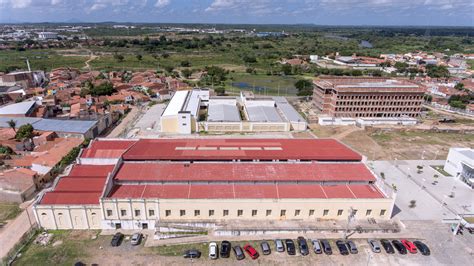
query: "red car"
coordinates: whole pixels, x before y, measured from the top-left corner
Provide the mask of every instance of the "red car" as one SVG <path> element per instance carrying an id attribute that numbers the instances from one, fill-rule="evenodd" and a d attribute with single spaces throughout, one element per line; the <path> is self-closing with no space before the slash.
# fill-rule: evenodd
<path id="1" fill-rule="evenodd" d="M 400 241 L 402 242 L 402 243 L 410 253 L 415 254 L 417 253 L 417 249 L 415 245 L 411 242 L 407 240 L 404 239 Z"/>
<path id="2" fill-rule="evenodd" d="M 251 246 L 252 245 L 247 244 L 244 246 L 244 250 L 248 253 L 251 258 L 255 260 L 256 259 L 259 257 L 259 254 L 256 249 Z"/>

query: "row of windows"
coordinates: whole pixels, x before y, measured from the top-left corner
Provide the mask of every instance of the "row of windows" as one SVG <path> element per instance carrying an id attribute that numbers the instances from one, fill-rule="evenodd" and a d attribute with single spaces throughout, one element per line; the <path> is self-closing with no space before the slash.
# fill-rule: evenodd
<path id="1" fill-rule="evenodd" d="M 294 217 L 298 217 L 303 215 L 301 210 L 295 209 L 293 215 Z M 288 213 L 287 210 L 282 209 L 280 212 L 280 217 L 286 217 Z M 236 211 L 237 217 L 243 216 L 245 211 L 240 209 Z M 329 208 L 322 211 L 322 216 L 329 216 L 330 212 Z M 120 216 L 124 217 L 127 216 L 127 210 L 121 209 L 120 212 Z M 271 216 L 274 210 L 269 209 L 265 211 L 265 216 Z M 193 214 L 196 217 L 201 216 L 201 210 L 194 210 Z M 208 217 L 213 217 L 215 214 L 215 210 L 208 210 Z M 141 210 L 136 209 L 134 212 L 135 217 L 141 216 Z M 172 210 L 165 210 L 165 216 L 168 217 L 172 215 Z M 308 213 L 309 218 L 310 217 L 315 215 L 315 210 L 311 209 Z M 337 216 L 342 216 L 345 212 L 340 208 L 337 212 Z M 186 210 L 179 210 L 179 216 L 186 216 Z M 251 216 L 258 216 L 258 210 L 251 210 Z M 229 210 L 225 210 L 221 211 L 223 216 L 229 216 Z M 106 212 L 108 217 L 113 216 L 113 211 L 109 209 Z M 154 210 L 150 209 L 148 214 L 152 218 L 155 214 Z M 366 216 L 370 216 L 373 210 L 369 209 L 366 212 Z M 385 216 L 386 210 L 380 210 L 380 216 Z M 357 212 L 357 210 L 354 211 Z"/>
<path id="2" fill-rule="evenodd" d="M 410 108 L 402 107 L 404 108 L 386 107 L 377 108 L 359 107 L 338 107 L 334 109 L 336 110 L 334 111 L 344 111 L 355 112 L 366 111 L 370 111 L 381 112 L 379 111 L 385 112 L 383 111 L 390 112 L 417 112 L 421 109 L 418 107 Z"/>
<path id="3" fill-rule="evenodd" d="M 421 105 L 422 101 L 411 101 L 405 102 L 397 101 L 393 102 L 373 101 L 337 101 L 336 104 L 338 106 L 406 106 Z"/>
<path id="4" fill-rule="evenodd" d="M 368 100 L 419 100 L 423 98 L 423 96 L 417 96 L 397 95 L 356 95 L 346 96 L 338 95 L 337 98 L 338 100 L 342 99 L 343 100 L 361 100 L 359 99 Z"/>

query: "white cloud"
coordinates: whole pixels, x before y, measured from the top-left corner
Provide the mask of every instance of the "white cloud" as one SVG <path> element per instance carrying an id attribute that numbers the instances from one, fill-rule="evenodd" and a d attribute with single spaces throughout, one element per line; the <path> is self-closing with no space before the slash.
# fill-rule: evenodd
<path id="1" fill-rule="evenodd" d="M 155 7 L 160 8 L 162 8 L 168 6 L 170 4 L 170 0 L 159 0 L 155 3 Z"/>
<path id="2" fill-rule="evenodd" d="M 52 6 L 60 4 L 64 1 L 62 0 L 51 0 L 51 5 L 54 5 Z"/>
<path id="3" fill-rule="evenodd" d="M 32 0 L 12 0 L 11 3 L 13 8 L 26 8 L 30 6 L 32 2 Z"/>

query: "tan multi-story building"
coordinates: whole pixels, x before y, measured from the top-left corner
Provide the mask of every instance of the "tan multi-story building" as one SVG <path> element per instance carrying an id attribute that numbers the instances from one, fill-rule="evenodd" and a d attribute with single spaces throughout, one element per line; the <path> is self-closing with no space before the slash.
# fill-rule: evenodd
<path id="1" fill-rule="evenodd" d="M 177 139 L 110 140 L 95 140 L 82 154 L 67 176 L 61 177 L 49 191 L 40 196 L 34 208 L 39 226 L 49 229 L 156 229 L 159 222 L 194 222 L 209 223 L 221 221 L 285 220 L 312 221 L 316 222 L 321 219 L 336 220 L 346 220 L 350 210 L 355 210 L 355 219 L 372 218 L 382 220 L 390 219 L 394 203 L 395 194 L 363 163 L 361 155 L 336 140 L 326 139 Z"/>
<path id="2" fill-rule="evenodd" d="M 367 117 L 381 117 L 385 118 L 394 117 L 417 117 L 420 113 L 425 89 L 404 79 L 370 78 L 336 78 L 330 77 L 319 79 L 314 81 L 313 104 L 320 114 L 330 117 L 348 117 L 352 118 Z"/>

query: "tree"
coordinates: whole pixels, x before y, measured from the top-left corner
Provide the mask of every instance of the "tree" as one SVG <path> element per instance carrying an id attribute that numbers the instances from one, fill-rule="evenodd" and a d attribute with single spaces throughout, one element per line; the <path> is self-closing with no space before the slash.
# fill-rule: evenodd
<path id="1" fill-rule="evenodd" d="M 454 88 L 461 91 L 462 90 L 464 89 L 464 84 L 460 82 L 456 84 Z"/>
<path id="2" fill-rule="evenodd" d="M 180 65 L 182 66 L 180 67 L 190 67 L 191 65 L 190 61 L 186 60 L 182 61 L 181 61 Z"/>
<path id="3" fill-rule="evenodd" d="M 446 66 L 441 66 L 429 65 L 426 67 L 427 71 L 427 75 L 430 77 L 434 78 L 449 77 L 449 72 Z"/>
<path id="4" fill-rule="evenodd" d="M 225 95 L 225 88 L 223 87 L 219 87 L 214 90 L 218 96 L 222 96 Z"/>
<path id="5" fill-rule="evenodd" d="M 313 93 L 313 86 L 311 81 L 306 79 L 300 79 L 294 84 L 298 91 L 297 95 L 300 96 L 311 96 Z"/>
<path id="6" fill-rule="evenodd" d="M 144 57 L 140 54 L 137 54 L 136 57 L 138 61 L 141 61 L 143 58 Z"/>
<path id="7" fill-rule="evenodd" d="M 93 96 L 111 95 L 115 90 L 113 87 L 112 83 L 108 82 L 105 82 L 101 84 L 92 88 L 92 90 L 90 91 Z"/>
<path id="8" fill-rule="evenodd" d="M 33 138 L 34 134 L 33 135 L 34 130 L 33 126 L 30 124 L 26 124 L 21 126 L 20 127 L 16 133 L 15 138 L 15 139 L 23 141 L 29 139 Z"/>
<path id="9" fill-rule="evenodd" d="M 7 121 L 7 125 L 8 124 L 10 128 L 12 128 L 15 133 L 16 133 L 16 120 L 15 122 L 12 118 L 11 120 Z"/>
<path id="10" fill-rule="evenodd" d="M 189 69 L 183 69 L 181 72 L 182 76 L 186 78 L 188 78 L 192 75 L 193 71 Z"/>
<path id="11" fill-rule="evenodd" d="M 256 57 L 254 56 L 244 55 L 243 57 L 243 61 L 246 63 L 256 63 L 257 61 Z"/>
<path id="12" fill-rule="evenodd" d="M 118 62 L 122 62 L 124 60 L 124 56 L 120 54 L 116 53 L 114 55 L 114 59 L 118 61 Z"/>
<path id="13" fill-rule="evenodd" d="M 15 154 L 13 150 L 10 147 L 6 146 L 0 145 L 0 154 L 8 155 Z"/>
<path id="14" fill-rule="evenodd" d="M 282 72 L 286 75 L 292 75 L 292 69 L 291 65 L 287 64 L 283 64 L 281 68 Z"/>

